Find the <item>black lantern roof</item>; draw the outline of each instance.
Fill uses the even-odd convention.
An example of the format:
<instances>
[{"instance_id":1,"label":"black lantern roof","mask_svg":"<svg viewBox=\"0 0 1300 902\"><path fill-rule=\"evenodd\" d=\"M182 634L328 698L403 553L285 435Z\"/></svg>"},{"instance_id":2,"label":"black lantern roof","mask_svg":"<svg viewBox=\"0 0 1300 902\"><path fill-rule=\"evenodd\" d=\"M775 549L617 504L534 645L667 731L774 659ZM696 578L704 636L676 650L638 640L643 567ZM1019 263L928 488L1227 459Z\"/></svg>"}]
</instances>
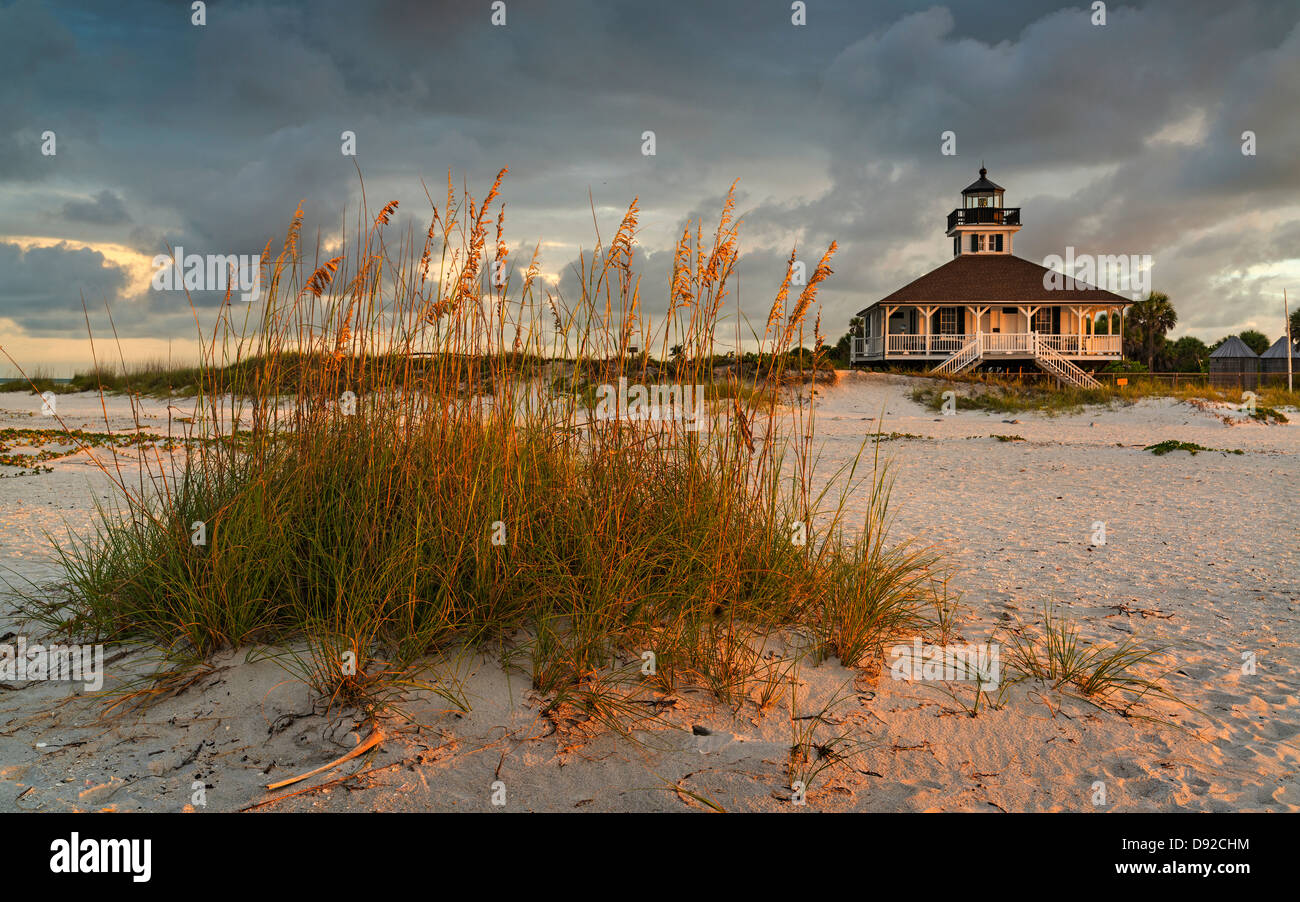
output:
<instances>
[{"instance_id":1,"label":"black lantern roof","mask_svg":"<svg viewBox=\"0 0 1300 902\"><path fill-rule=\"evenodd\" d=\"M990 194L997 192L1003 192L1005 189L990 180L986 178L987 172L986 168L981 167L979 171L980 178L964 189L961 193L965 195Z\"/></svg>"}]
</instances>

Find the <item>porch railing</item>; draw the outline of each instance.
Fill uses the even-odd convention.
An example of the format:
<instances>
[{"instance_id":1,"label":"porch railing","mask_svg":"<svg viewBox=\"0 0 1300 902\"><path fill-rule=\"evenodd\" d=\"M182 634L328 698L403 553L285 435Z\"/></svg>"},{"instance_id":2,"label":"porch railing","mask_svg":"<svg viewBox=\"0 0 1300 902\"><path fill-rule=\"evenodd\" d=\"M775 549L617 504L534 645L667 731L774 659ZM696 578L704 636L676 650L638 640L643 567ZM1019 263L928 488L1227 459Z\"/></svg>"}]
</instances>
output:
<instances>
[{"instance_id":1,"label":"porch railing","mask_svg":"<svg viewBox=\"0 0 1300 902\"><path fill-rule=\"evenodd\" d=\"M948 231L960 225L1020 225L1020 216L1021 208L1015 207L1006 208L1000 207L972 207L953 210L948 217Z\"/></svg>"},{"instance_id":2,"label":"porch railing","mask_svg":"<svg viewBox=\"0 0 1300 902\"><path fill-rule=\"evenodd\" d=\"M1083 335L1071 334L1061 335L1039 334L1038 340L1056 352L1063 354L1090 355L1111 355L1118 356L1120 352L1120 335Z\"/></svg>"},{"instance_id":3,"label":"porch railing","mask_svg":"<svg viewBox=\"0 0 1300 902\"><path fill-rule=\"evenodd\" d=\"M980 334L982 338L982 353L994 355L1017 354L1034 355L1036 342L1061 355L1119 357L1121 352L1120 335L1058 335L1031 332L1021 333L986 333L935 334L896 334L864 338L854 337L852 344L852 360L877 359L888 355L911 356L942 356L954 353Z\"/></svg>"},{"instance_id":4,"label":"porch railing","mask_svg":"<svg viewBox=\"0 0 1300 902\"><path fill-rule=\"evenodd\" d=\"M1036 333L991 333L983 334L983 349L985 353L1032 353Z\"/></svg>"}]
</instances>

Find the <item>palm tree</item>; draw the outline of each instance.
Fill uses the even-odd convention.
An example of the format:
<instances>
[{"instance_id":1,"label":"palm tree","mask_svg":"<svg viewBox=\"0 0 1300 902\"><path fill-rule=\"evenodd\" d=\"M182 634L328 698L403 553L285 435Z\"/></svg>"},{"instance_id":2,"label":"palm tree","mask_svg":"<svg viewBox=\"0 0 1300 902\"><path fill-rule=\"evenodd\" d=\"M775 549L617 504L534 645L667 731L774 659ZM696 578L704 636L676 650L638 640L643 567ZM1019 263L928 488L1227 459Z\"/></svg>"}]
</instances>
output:
<instances>
[{"instance_id":1,"label":"palm tree","mask_svg":"<svg viewBox=\"0 0 1300 902\"><path fill-rule=\"evenodd\" d=\"M1159 292L1151 292L1145 300L1134 303L1130 309L1130 322L1142 337L1142 343L1146 347L1148 371L1153 371L1157 340L1162 338L1177 322L1177 314L1167 295Z\"/></svg>"},{"instance_id":2,"label":"palm tree","mask_svg":"<svg viewBox=\"0 0 1300 902\"><path fill-rule=\"evenodd\" d=\"M1248 329L1241 332L1238 336L1243 343L1257 354L1262 354L1269 348L1272 343L1265 335L1257 330L1252 329Z\"/></svg>"}]
</instances>

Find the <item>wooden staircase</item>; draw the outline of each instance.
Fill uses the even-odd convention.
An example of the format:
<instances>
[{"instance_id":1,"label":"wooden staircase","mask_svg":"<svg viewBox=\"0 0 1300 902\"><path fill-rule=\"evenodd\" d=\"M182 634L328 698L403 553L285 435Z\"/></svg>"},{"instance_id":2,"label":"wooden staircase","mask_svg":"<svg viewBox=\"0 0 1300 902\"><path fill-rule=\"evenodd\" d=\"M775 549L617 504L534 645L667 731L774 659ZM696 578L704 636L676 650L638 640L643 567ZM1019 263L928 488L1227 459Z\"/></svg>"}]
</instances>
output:
<instances>
[{"instance_id":1,"label":"wooden staircase","mask_svg":"<svg viewBox=\"0 0 1300 902\"><path fill-rule=\"evenodd\" d=\"M993 358L1009 350L1021 353L1029 352L1041 369L1055 377L1061 384L1084 388L1100 388L1101 384L1089 374L1048 344L1039 340L1037 333L1028 333L1026 342L1010 348L996 343L989 349ZM984 359L986 355L986 336L978 332L974 337L941 363L931 370L931 375L950 376L965 370Z\"/></svg>"},{"instance_id":2,"label":"wooden staircase","mask_svg":"<svg viewBox=\"0 0 1300 902\"><path fill-rule=\"evenodd\" d=\"M977 335L931 371L935 375L953 375L969 367L982 358L982 342Z\"/></svg>"},{"instance_id":3,"label":"wooden staircase","mask_svg":"<svg viewBox=\"0 0 1300 902\"><path fill-rule=\"evenodd\" d=\"M1034 350L1035 361L1040 367L1054 376L1063 384L1067 384L1082 388L1101 388L1101 384L1090 375L1054 349L1036 341Z\"/></svg>"}]
</instances>

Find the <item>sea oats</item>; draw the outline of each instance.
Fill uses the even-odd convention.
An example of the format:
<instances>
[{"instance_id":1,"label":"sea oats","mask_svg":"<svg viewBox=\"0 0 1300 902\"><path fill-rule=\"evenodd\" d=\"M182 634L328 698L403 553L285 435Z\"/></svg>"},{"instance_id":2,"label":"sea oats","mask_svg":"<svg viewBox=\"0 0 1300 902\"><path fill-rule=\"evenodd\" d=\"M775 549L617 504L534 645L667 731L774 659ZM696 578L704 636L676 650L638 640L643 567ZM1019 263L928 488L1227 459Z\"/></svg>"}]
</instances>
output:
<instances>
[{"instance_id":1,"label":"sea oats","mask_svg":"<svg viewBox=\"0 0 1300 902\"><path fill-rule=\"evenodd\" d=\"M385 225L389 223L391 215L398 207L400 201L392 200L382 208L376 218L374 224L376 226L383 224Z\"/></svg>"},{"instance_id":2,"label":"sea oats","mask_svg":"<svg viewBox=\"0 0 1300 902\"><path fill-rule=\"evenodd\" d=\"M331 282L338 267L343 258L342 256L337 256L323 263L311 276L304 287L303 292L311 292L314 296L319 297Z\"/></svg>"}]
</instances>

